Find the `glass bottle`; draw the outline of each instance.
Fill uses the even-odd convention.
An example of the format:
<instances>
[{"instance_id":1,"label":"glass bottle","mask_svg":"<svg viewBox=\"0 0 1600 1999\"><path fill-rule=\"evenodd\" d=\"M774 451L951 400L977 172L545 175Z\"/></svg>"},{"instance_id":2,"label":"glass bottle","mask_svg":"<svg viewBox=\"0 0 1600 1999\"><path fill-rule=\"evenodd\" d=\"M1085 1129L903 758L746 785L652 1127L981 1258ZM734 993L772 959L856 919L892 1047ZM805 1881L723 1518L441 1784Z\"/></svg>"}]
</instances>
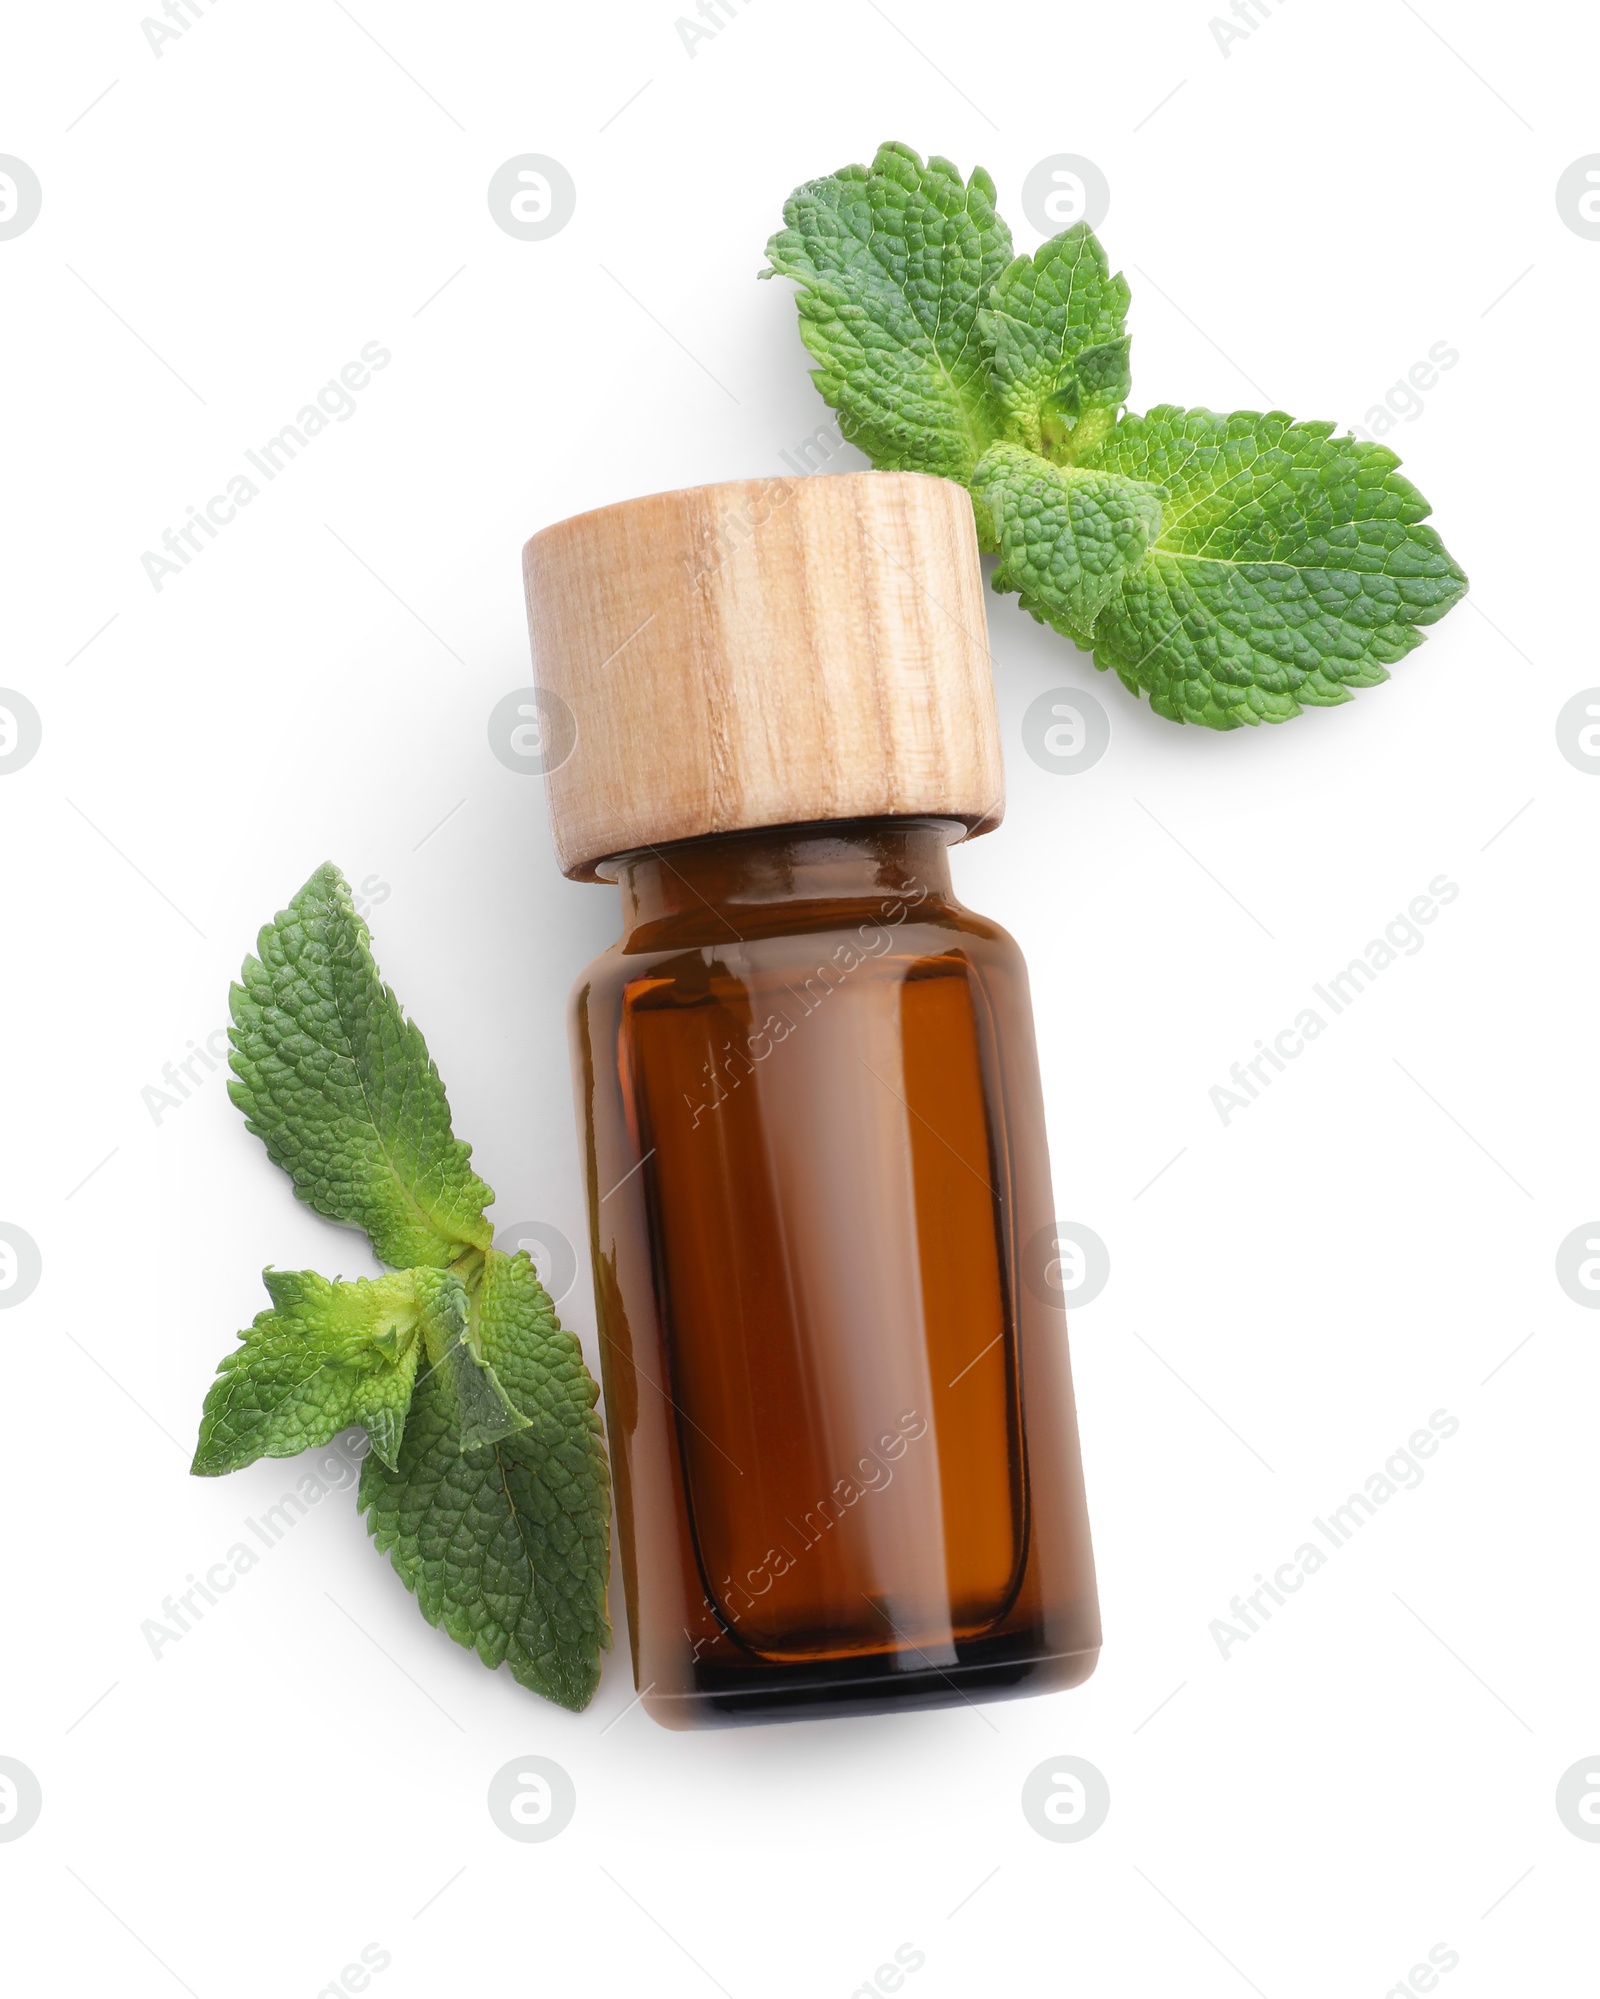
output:
<instances>
[{"instance_id":1,"label":"glass bottle","mask_svg":"<svg viewBox=\"0 0 1600 1999\"><path fill-rule=\"evenodd\" d=\"M1088 1677L1101 1642L1059 1288L1048 1283L1054 1212L1025 964L1010 936L954 899L947 847L999 818L998 751L986 654L931 630L926 604L907 599L902 569L983 631L969 502L960 488L912 475L865 474L665 495L569 521L528 544L530 603L543 709L571 718L574 753L551 777L552 815L567 872L621 887L624 935L578 978L570 1018L606 1403L635 1677L646 1711L672 1728L939 1705L1061 1689ZM681 758L723 729L711 764L748 765L795 707L838 678L913 723L910 773L892 722L873 739L813 744L724 826ZM707 571L704 524L768 485L785 489L746 543ZM632 613L668 625L619 685L600 682L602 648ZM642 525L622 604L600 605L600 632L576 636L620 572L602 556ZM862 544L873 544L828 606L828 548ZM840 610L876 627L867 653L832 626Z\"/></svg>"}]
</instances>

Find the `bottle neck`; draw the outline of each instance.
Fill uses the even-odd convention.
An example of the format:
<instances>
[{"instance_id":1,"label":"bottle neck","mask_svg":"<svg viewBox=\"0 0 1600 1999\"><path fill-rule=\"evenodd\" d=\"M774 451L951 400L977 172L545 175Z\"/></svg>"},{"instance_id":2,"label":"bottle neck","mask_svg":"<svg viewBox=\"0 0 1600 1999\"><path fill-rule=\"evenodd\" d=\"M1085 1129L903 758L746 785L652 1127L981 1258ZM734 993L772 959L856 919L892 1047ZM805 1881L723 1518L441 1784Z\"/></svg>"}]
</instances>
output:
<instances>
[{"instance_id":1,"label":"bottle neck","mask_svg":"<svg viewBox=\"0 0 1600 1999\"><path fill-rule=\"evenodd\" d=\"M701 919L713 937L742 936L810 906L859 905L862 920L898 923L910 909L953 904L947 847L967 832L954 821L875 819L762 829L705 837L620 856L601 865L597 872L616 880L622 892L625 945L661 925L699 927Z\"/></svg>"}]
</instances>

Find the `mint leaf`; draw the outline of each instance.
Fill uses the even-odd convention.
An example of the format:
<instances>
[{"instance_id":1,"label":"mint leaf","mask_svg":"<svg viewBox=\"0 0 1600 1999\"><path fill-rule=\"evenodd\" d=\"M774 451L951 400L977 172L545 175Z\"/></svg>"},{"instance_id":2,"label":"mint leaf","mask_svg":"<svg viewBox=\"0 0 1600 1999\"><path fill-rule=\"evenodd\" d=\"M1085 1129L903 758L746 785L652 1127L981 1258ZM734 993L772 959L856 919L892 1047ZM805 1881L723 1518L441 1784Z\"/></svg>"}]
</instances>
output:
<instances>
[{"instance_id":1,"label":"mint leaf","mask_svg":"<svg viewBox=\"0 0 1600 1999\"><path fill-rule=\"evenodd\" d=\"M244 1344L224 1357L205 1401L193 1473L206 1477L234 1471L264 1456L286 1457L325 1443L353 1423L366 1426L376 1454L395 1463L422 1346L417 1337L422 1310L418 1280L437 1282L442 1273L405 1271L374 1280L334 1283L312 1272L269 1270L262 1274L272 1303L240 1337Z\"/></svg>"},{"instance_id":2,"label":"mint leaf","mask_svg":"<svg viewBox=\"0 0 1600 1999\"><path fill-rule=\"evenodd\" d=\"M839 412L841 431L881 468L917 471L966 481L987 445L1002 433L1004 413L991 387L988 352L976 321L991 285L1012 260L1010 233L994 211L994 184L980 168L965 185L952 162L932 156L926 166L912 149L892 142L880 148L870 169L854 165L798 188L784 207L786 225L767 245L770 273L797 279L801 335L818 365L812 377L825 400Z\"/></svg>"},{"instance_id":3,"label":"mint leaf","mask_svg":"<svg viewBox=\"0 0 1600 1999\"><path fill-rule=\"evenodd\" d=\"M1334 435L1332 423L1295 423L1283 412L1220 414L1161 405L1142 417L1126 417L1080 466L1154 484L1163 494L1161 532L1140 561L1123 576L1093 625L1094 660L1136 691L1144 688L1158 714L1222 729L1292 717L1305 705L1334 705L1352 699L1350 689L1374 685L1464 593L1468 581L1426 519L1431 509L1386 447Z\"/></svg>"},{"instance_id":4,"label":"mint leaf","mask_svg":"<svg viewBox=\"0 0 1600 1999\"><path fill-rule=\"evenodd\" d=\"M515 1408L481 1351L481 1332L472 1322L471 1301L465 1285L451 1273L438 1273L441 1281L434 1308L423 1325L430 1366L447 1371L457 1405L458 1446L461 1450L491 1444L530 1426L530 1420Z\"/></svg>"},{"instance_id":5,"label":"mint leaf","mask_svg":"<svg viewBox=\"0 0 1600 1999\"><path fill-rule=\"evenodd\" d=\"M995 590L1017 590L1029 612L1087 646L1097 615L1158 534L1163 518L1159 488L1116 474L1057 464L1018 445L1001 443L990 448L975 470L972 489L976 501L987 510L1003 557L992 578Z\"/></svg>"},{"instance_id":6,"label":"mint leaf","mask_svg":"<svg viewBox=\"0 0 1600 1999\"><path fill-rule=\"evenodd\" d=\"M605 1601L609 1545L609 1477L595 1404L596 1391L575 1338L563 1330L527 1256L487 1251L466 1336L529 1425L498 1442L462 1449L463 1410L457 1370L438 1366L419 1381L395 1469L370 1454L363 1466L359 1499L371 1532L429 1619L493 1668L505 1660L518 1682L572 1710L585 1707L599 1681L599 1652L612 1642Z\"/></svg>"},{"instance_id":7,"label":"mint leaf","mask_svg":"<svg viewBox=\"0 0 1600 1999\"><path fill-rule=\"evenodd\" d=\"M980 330L991 351L995 394L1005 412L1007 438L1060 462L1070 462L1100 442L1130 390L1129 343L1125 328L1130 291L1122 275L1111 275L1105 253L1088 225L1079 223L1043 244L1033 257L1018 256L996 281L989 306L979 315Z\"/></svg>"},{"instance_id":8,"label":"mint leaf","mask_svg":"<svg viewBox=\"0 0 1600 1999\"><path fill-rule=\"evenodd\" d=\"M259 934L259 958L247 959L230 996L233 1023L230 1094L276 1163L291 1175L297 1195L326 1217L365 1229L380 1260L395 1267L449 1265L468 1247L487 1248L493 1233L482 1212L494 1193L469 1167L470 1148L453 1138L446 1094L417 1026L405 1020L393 992L380 981L367 934L339 871L330 864L319 869L285 910Z\"/></svg>"}]
</instances>

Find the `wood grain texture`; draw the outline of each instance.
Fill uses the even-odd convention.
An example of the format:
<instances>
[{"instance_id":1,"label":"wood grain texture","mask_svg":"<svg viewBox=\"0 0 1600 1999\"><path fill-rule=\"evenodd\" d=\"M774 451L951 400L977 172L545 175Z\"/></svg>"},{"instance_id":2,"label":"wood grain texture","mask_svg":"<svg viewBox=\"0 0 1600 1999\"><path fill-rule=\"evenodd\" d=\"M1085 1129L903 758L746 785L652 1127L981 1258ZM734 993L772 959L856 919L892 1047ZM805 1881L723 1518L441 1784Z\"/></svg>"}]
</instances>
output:
<instances>
[{"instance_id":1,"label":"wood grain texture","mask_svg":"<svg viewBox=\"0 0 1600 1999\"><path fill-rule=\"evenodd\" d=\"M578 724L573 754L546 779L558 858L567 875L594 880L595 862L615 854L704 834L802 822L872 816L942 816L986 831L1003 813L1003 776L975 528L964 488L916 473L868 472L732 482L650 496L579 515L536 534L523 549L535 681L564 700Z\"/></svg>"}]
</instances>

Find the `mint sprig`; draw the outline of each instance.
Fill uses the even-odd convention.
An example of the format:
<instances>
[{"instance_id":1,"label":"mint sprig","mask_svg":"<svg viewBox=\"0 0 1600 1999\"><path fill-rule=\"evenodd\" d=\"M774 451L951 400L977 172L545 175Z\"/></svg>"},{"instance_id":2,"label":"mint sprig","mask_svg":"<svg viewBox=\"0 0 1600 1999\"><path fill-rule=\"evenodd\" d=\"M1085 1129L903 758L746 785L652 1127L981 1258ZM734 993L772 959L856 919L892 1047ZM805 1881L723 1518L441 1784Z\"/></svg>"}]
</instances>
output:
<instances>
[{"instance_id":1,"label":"mint sprig","mask_svg":"<svg viewBox=\"0 0 1600 1999\"><path fill-rule=\"evenodd\" d=\"M265 930L234 989L230 1093L302 1198L328 1218L364 1228L382 1262L405 1265L376 1280L331 1281L313 1272L264 1272L271 1303L222 1362L205 1402L193 1472L209 1477L325 1443L345 1427L363 1425L371 1441L357 1497L371 1532L429 1618L492 1667L506 1661L518 1682L568 1708L583 1709L598 1684L600 1651L608 1649L609 1475L593 1380L526 1255L496 1252L483 1210L495 1198L452 1131L447 1097L421 1035L380 977L342 875L325 865Z\"/></svg>"},{"instance_id":2,"label":"mint sprig","mask_svg":"<svg viewBox=\"0 0 1600 1999\"><path fill-rule=\"evenodd\" d=\"M1086 224L1074 224L1030 256L1014 256L989 177L979 168L965 185L951 162L890 142L873 159L797 188L768 247L769 271L797 280L800 326L819 391L839 415L841 432L879 467L936 473L969 486L981 548L1001 557L992 579L1168 718L1223 729L1288 718L1379 683L1466 591L1467 579L1426 520L1431 509L1387 448L1276 412L1214 412L1160 404L1143 416L1122 413L1130 388L1127 286Z\"/></svg>"}]
</instances>

